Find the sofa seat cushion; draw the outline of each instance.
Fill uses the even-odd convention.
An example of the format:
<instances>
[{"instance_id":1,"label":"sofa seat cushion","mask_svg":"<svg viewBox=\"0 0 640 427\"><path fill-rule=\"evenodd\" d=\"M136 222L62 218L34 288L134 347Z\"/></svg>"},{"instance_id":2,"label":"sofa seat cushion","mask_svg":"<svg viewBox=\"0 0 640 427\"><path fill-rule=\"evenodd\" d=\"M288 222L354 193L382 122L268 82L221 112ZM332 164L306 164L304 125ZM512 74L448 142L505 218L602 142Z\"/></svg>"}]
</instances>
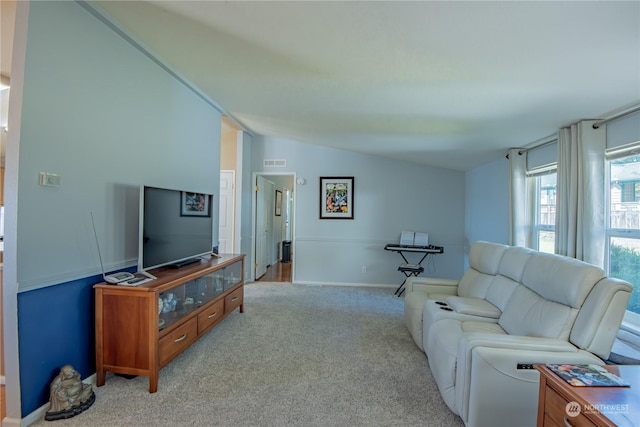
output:
<instances>
[{"instance_id":1,"label":"sofa seat cushion","mask_svg":"<svg viewBox=\"0 0 640 427\"><path fill-rule=\"evenodd\" d=\"M507 335L507 333L499 324L495 323L484 322L478 321L466 321L462 323L462 331L465 333L486 333L503 335Z\"/></svg>"},{"instance_id":2,"label":"sofa seat cushion","mask_svg":"<svg viewBox=\"0 0 640 427\"><path fill-rule=\"evenodd\" d=\"M498 319L502 312L495 306L486 300L482 299L453 296L446 299L446 302L456 313L467 314L474 316L489 317L489 318Z\"/></svg>"},{"instance_id":3,"label":"sofa seat cushion","mask_svg":"<svg viewBox=\"0 0 640 427\"><path fill-rule=\"evenodd\" d=\"M462 334L469 332L478 332L502 334L507 334L497 323L470 321L462 321L454 319L444 319L436 322L430 326L428 340L425 344L425 351L429 359L430 368L443 399L449 408L455 413L459 415L459 411L456 407L455 387L458 343Z\"/></svg>"},{"instance_id":4,"label":"sofa seat cushion","mask_svg":"<svg viewBox=\"0 0 640 427\"><path fill-rule=\"evenodd\" d=\"M430 331L432 325L441 320L446 319L453 319L459 321L472 321L498 323L498 317L487 317L470 314L473 311L465 308L472 306L476 301L478 309L474 312L481 312L480 307L486 305L480 300L469 298L456 297L455 301L460 303L456 305L463 308L464 313L459 312L446 302L444 306L442 301L429 300L425 302L422 314L422 348L426 353L426 348ZM472 302L466 305L461 302L465 300L471 300ZM485 312L490 312L488 306ZM485 304L491 305L489 302Z\"/></svg>"}]
</instances>

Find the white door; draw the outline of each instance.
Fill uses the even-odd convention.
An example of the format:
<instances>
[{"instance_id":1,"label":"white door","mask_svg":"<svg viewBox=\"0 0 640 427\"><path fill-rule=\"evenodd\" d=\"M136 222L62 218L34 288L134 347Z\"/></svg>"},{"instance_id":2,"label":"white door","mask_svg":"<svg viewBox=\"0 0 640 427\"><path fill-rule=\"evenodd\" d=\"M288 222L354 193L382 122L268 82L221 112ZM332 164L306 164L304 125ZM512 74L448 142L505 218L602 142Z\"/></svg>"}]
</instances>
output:
<instances>
[{"instance_id":1,"label":"white door","mask_svg":"<svg viewBox=\"0 0 640 427\"><path fill-rule=\"evenodd\" d=\"M283 192L284 194L284 205L282 209L284 213L284 237L283 235L284 240L290 241L292 238L291 228L292 224L291 207L291 203L292 195L291 190L285 188Z\"/></svg>"},{"instance_id":2,"label":"white door","mask_svg":"<svg viewBox=\"0 0 640 427\"><path fill-rule=\"evenodd\" d=\"M268 254L267 245L270 232L270 219L267 215L267 208L269 204L266 181L262 176L258 176L256 180L256 243L255 278L257 279L266 273Z\"/></svg>"},{"instance_id":3,"label":"white door","mask_svg":"<svg viewBox=\"0 0 640 427\"><path fill-rule=\"evenodd\" d=\"M267 266L274 265L277 261L278 252L276 243L280 238L279 233L281 231L274 226L275 200L275 183L269 180L265 179L265 216L267 224L268 233L266 247L267 245L267 253L266 258L267 262Z\"/></svg>"},{"instance_id":4,"label":"white door","mask_svg":"<svg viewBox=\"0 0 640 427\"><path fill-rule=\"evenodd\" d=\"M235 171L229 170L224 170L220 172L220 185L219 208L219 253L234 253L234 201L234 193Z\"/></svg>"}]
</instances>

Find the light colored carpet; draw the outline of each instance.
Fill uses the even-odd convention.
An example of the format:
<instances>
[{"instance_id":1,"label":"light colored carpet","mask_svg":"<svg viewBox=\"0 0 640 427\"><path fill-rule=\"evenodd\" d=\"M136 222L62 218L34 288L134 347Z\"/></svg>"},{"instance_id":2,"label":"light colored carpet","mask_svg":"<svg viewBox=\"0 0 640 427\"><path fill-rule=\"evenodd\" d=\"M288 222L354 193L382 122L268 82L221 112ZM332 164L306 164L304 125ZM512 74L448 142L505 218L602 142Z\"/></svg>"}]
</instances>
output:
<instances>
[{"instance_id":1,"label":"light colored carpet","mask_svg":"<svg viewBox=\"0 0 640 427\"><path fill-rule=\"evenodd\" d=\"M41 421L34 425L55 427L70 426L414 426L463 426L462 422L444 404L429 370L427 358L414 344L404 324L402 313L402 299L395 297L391 289L319 286L256 282L245 286L245 314L234 312L160 372L158 393L149 394L147 377L128 379L108 374L105 386L96 388L96 402L89 410L73 418L51 422Z\"/></svg>"}]
</instances>

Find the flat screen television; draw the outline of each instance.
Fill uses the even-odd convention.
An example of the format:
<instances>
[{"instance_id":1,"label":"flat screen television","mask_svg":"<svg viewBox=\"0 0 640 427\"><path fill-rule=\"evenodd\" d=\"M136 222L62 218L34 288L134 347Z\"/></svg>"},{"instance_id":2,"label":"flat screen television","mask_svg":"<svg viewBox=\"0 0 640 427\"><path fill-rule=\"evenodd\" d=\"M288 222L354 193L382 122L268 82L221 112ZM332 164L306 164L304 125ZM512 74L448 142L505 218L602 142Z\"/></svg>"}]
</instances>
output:
<instances>
[{"instance_id":1,"label":"flat screen television","mask_svg":"<svg viewBox=\"0 0 640 427\"><path fill-rule=\"evenodd\" d=\"M215 215L212 211L213 203L213 194L200 193L147 186L142 186L140 192L139 247L138 271L145 271L164 266L180 267L189 263L199 261L201 257L212 254Z\"/></svg>"}]
</instances>

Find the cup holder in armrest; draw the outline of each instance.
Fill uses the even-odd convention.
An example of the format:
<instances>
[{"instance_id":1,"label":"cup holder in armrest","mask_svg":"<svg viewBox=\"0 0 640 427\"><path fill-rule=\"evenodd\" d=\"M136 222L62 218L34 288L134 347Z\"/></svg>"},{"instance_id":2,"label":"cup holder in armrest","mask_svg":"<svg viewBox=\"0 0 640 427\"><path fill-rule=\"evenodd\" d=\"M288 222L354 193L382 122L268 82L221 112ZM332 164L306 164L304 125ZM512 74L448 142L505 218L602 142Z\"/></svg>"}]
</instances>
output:
<instances>
[{"instance_id":1,"label":"cup holder in armrest","mask_svg":"<svg viewBox=\"0 0 640 427\"><path fill-rule=\"evenodd\" d=\"M449 311L450 312L454 310L448 307L441 306L440 309L445 311Z\"/></svg>"},{"instance_id":2,"label":"cup holder in armrest","mask_svg":"<svg viewBox=\"0 0 640 427\"><path fill-rule=\"evenodd\" d=\"M446 306L449 305L445 302L439 301L435 301L435 303L441 306Z\"/></svg>"}]
</instances>

